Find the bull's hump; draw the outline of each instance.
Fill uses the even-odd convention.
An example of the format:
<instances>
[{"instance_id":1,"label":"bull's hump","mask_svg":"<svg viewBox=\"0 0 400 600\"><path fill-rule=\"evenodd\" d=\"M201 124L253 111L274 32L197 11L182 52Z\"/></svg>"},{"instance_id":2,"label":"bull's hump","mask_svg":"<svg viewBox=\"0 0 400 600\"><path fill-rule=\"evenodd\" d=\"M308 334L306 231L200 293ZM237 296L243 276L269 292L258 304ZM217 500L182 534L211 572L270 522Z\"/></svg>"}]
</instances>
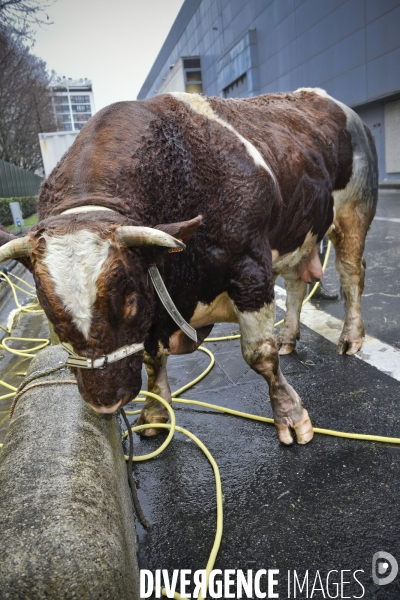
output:
<instances>
[{"instance_id":1,"label":"bull's hump","mask_svg":"<svg viewBox=\"0 0 400 600\"><path fill-rule=\"evenodd\" d=\"M256 166L258 166L265 170L273 180L276 183L275 175L257 148L248 140L244 137L229 123L216 114L213 110L207 98L199 95L181 92L172 92L169 94L181 102L182 102L190 106L196 113L201 114L232 132L240 141L244 146L247 152L253 160Z\"/></svg>"},{"instance_id":2,"label":"bull's hump","mask_svg":"<svg viewBox=\"0 0 400 600\"><path fill-rule=\"evenodd\" d=\"M107 240L101 239L98 234L85 230L81 230L72 234L50 236L45 234L47 252L43 261L44 265L48 268L56 293L62 302L66 310L71 316L74 323L81 333L88 339L92 318L92 311L97 293L97 281L101 273L104 263L108 256L110 244Z\"/></svg>"}]
</instances>

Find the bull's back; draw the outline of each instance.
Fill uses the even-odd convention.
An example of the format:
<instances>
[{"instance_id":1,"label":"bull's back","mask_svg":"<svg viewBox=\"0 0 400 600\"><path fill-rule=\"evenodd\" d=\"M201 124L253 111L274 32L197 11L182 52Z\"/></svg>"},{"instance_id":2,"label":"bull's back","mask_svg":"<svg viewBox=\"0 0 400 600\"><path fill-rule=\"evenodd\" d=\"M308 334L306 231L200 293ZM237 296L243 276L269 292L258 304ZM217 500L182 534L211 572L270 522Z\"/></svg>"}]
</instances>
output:
<instances>
[{"instance_id":1,"label":"bull's back","mask_svg":"<svg viewBox=\"0 0 400 600\"><path fill-rule=\"evenodd\" d=\"M333 221L333 206L337 211L340 204L352 202L355 198L366 205L366 209L373 215L376 207L378 176L376 150L370 131L354 111L319 89L304 88L292 93L263 95L255 98L225 100L210 98L213 110L230 123L258 148L276 176L283 207L279 224L271 233L271 243L282 255L301 245L308 231L317 234L319 242Z\"/></svg>"},{"instance_id":2,"label":"bull's back","mask_svg":"<svg viewBox=\"0 0 400 600\"><path fill-rule=\"evenodd\" d=\"M258 232L268 235L271 245L282 254L299 247L310 230L321 238L333 220L333 193L347 188L354 171L353 157L355 144L361 141L360 121L350 117L343 106L313 90L301 90L292 94L271 94L248 99L233 99L207 98L186 94L168 94L144 101L117 103L99 112L82 130L73 146L50 177L47 188L41 196L41 215L47 216L50 208L59 212L75 203L93 203L104 204L145 225L189 219L202 213L209 228L208 244L218 240L229 244L234 240L240 252ZM367 168L365 177L371 184L371 175ZM357 134L349 132L349 121Z\"/></svg>"},{"instance_id":3,"label":"bull's back","mask_svg":"<svg viewBox=\"0 0 400 600\"><path fill-rule=\"evenodd\" d=\"M336 103L313 92L302 91L288 94L270 94L248 99L222 101L218 99L211 99L214 110L218 112L257 147L275 174L277 183L277 193L282 201L279 222L272 224L269 234L271 246L282 255L301 247L309 232L320 241L333 221L333 190L344 188L350 179L352 170L352 150L351 139L346 129L346 115Z\"/></svg>"}]
</instances>

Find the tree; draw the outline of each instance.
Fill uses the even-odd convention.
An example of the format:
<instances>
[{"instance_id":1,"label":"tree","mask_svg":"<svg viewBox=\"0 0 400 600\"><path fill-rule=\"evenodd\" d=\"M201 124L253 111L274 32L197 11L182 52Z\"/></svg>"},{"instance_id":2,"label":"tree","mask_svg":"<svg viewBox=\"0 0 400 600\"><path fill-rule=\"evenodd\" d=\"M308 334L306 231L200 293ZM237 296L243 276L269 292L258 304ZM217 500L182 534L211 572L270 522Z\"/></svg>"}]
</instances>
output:
<instances>
[{"instance_id":1,"label":"tree","mask_svg":"<svg viewBox=\"0 0 400 600\"><path fill-rule=\"evenodd\" d=\"M34 171L42 166L42 161L38 134L42 132L55 131L58 127L52 105L52 99L49 87L50 81L45 62L32 54L28 48L12 35L0 32L0 158L28 170Z\"/></svg>"},{"instance_id":2,"label":"tree","mask_svg":"<svg viewBox=\"0 0 400 600\"><path fill-rule=\"evenodd\" d=\"M33 41L33 27L45 24L51 24L49 17L46 12L46 9L53 4L54 0L49 1L43 0L0 0L0 32L13 36L20 39L23 38Z\"/></svg>"}]
</instances>

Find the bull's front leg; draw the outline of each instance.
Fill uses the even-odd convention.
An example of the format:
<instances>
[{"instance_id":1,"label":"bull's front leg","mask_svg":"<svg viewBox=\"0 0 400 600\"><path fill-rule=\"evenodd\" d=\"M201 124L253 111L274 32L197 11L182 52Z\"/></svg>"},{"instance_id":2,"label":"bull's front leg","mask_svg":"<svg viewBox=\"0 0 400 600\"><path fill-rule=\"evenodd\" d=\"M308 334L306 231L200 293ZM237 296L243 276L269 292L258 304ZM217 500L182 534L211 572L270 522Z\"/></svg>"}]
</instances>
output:
<instances>
[{"instance_id":1,"label":"bull's front leg","mask_svg":"<svg viewBox=\"0 0 400 600\"><path fill-rule=\"evenodd\" d=\"M293 443L293 438L291 430L295 431L298 444L306 444L312 439L313 435L312 425L307 411L295 390L288 384L280 370L278 348L273 334L275 315L275 302L264 305L259 311L249 312L241 312L235 308L236 315L240 326L241 334L241 345L243 357L252 369L264 377L268 384L273 414L279 440L282 444L289 445Z\"/></svg>"},{"instance_id":2,"label":"bull's front leg","mask_svg":"<svg viewBox=\"0 0 400 600\"><path fill-rule=\"evenodd\" d=\"M166 366L169 352L162 348L156 357L151 356L146 352L144 352L144 361L148 377L148 391L160 396L170 404L172 403L171 392L169 384ZM155 399L148 396L136 424L139 425L151 423L167 423L169 416L168 411L162 403ZM152 428L141 430L141 436L150 437L159 433L161 429Z\"/></svg>"}]
</instances>

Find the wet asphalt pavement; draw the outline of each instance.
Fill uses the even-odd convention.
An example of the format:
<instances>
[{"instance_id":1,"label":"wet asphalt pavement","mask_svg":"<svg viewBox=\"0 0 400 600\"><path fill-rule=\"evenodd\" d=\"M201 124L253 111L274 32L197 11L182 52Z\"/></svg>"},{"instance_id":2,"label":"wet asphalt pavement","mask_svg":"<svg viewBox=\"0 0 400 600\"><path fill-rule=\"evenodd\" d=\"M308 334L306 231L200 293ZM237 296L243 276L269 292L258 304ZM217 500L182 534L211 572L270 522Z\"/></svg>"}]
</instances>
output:
<instances>
[{"instance_id":1,"label":"wet asphalt pavement","mask_svg":"<svg viewBox=\"0 0 400 600\"><path fill-rule=\"evenodd\" d=\"M278 583L279 598L363 597L367 599L392 600L400 598L400 578L385 586L374 585L372 578L372 557L381 549L400 559L400 446L371 442L340 439L317 434L308 446L281 447L273 426L217 413L210 410L184 407L176 409L178 424L190 430L203 441L216 459L221 473L224 498L224 533L215 568L248 570L279 569ZM215 532L215 487L212 470L202 452L182 435L178 433L173 442L163 454L154 460L136 465L135 472L144 513L155 525L148 533L138 524L140 569L159 569L205 569ZM337 355L333 344L303 325L298 349L290 358L284 357L281 370L300 395L316 427L394 437L400 437L400 382L353 357ZM374 221L368 237L366 249L367 271L363 313L367 332L396 347L400 348L400 242L400 222ZM204 380L182 395L186 398L197 399L264 416L271 416L267 386L263 380L248 369L241 356L239 340L205 344L215 354L216 366ZM205 354L198 352L194 355L169 359L169 373L172 391L179 388L203 371L209 360ZM400 194L386 193L381 196L377 216L400 218ZM309 586L294 596L293 585L288 593L288 570L292 581L294 569L302 583L308 569ZM155 449L163 438L141 441L135 436L135 453L142 454ZM343 318L343 303L339 302L314 302L334 316ZM326 277L326 287L332 290L339 288L331 258ZM237 325L223 324L214 327L212 336L237 332ZM331 585L327 590L326 579L329 570L339 571L330 575L330 582L340 581L340 572L345 569L343 591ZM278 319L284 313L278 309Z\"/></svg>"},{"instance_id":2,"label":"wet asphalt pavement","mask_svg":"<svg viewBox=\"0 0 400 600\"><path fill-rule=\"evenodd\" d=\"M221 414L207 409L176 406L177 424L190 430L205 443L217 462L221 473L224 498L224 533L215 568L248 570L277 569L279 598L299 598L360 597L377 600L400 599L400 577L385 587L372 582L372 556L380 550L389 552L400 561L400 446L315 435L314 440L306 446L281 447L273 426ZM177 433L175 439L162 455L151 461L135 465L135 475L144 512L154 526L148 533L138 524L140 569L159 569L204 569L213 543L215 530L215 485L211 467L200 450L181 434ZM286 377L300 395L311 416L314 426L345 431L400 437L400 383L357 358L337 356L334 344L302 325L300 343L292 357L283 357L281 367ZM400 349L400 221L374 221L366 245L367 272L363 309L366 332ZM265 416L271 416L267 384L248 368L241 356L239 340L204 344L215 354L216 364L209 376L182 396ZM193 355L170 358L168 371L172 390L176 390L201 373L210 359L199 351ZM377 216L400 219L400 193L381 194ZM301 582L308 570L309 590L288 593L288 570L292 577L295 569ZM144 441L135 436L135 453L144 454L154 450L166 436ZM27 365L6 356L0 361L0 369L14 377ZM339 302L314 301L316 305L339 318L343 318L343 303ZM327 268L325 286L332 291L339 288L332 257ZM40 321L20 322L20 332L42 337ZM216 325L211 335L237 333L237 325ZM343 591L336 596L334 582L340 580L340 570L345 570ZM330 575L331 585L327 591L326 578L330 569L339 571ZM6 311L3 307L1 323L6 320ZM318 573L321 578L311 591ZM284 313L277 308L277 318Z\"/></svg>"}]
</instances>

